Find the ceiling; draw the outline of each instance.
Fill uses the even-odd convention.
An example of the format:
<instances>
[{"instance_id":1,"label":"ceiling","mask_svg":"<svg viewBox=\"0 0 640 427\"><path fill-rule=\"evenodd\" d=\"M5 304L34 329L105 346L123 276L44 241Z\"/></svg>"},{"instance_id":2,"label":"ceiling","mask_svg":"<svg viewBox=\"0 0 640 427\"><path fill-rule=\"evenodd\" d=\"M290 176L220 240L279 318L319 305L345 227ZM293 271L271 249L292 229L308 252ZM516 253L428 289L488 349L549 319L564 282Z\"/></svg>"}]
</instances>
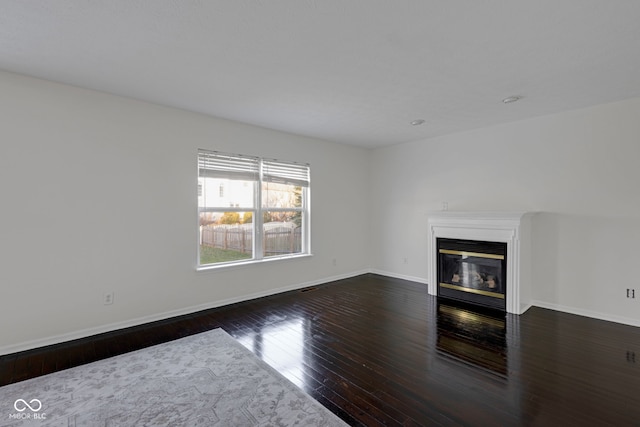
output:
<instances>
[{"instance_id":1,"label":"ceiling","mask_svg":"<svg viewBox=\"0 0 640 427\"><path fill-rule=\"evenodd\" d=\"M365 147L380 147L640 96L640 0L538 0L534 1L352 0L1 0L0 5L0 69L284 131ZM501 99L513 95L523 96L519 102L504 104ZM424 119L423 125L411 126L414 119Z\"/></svg>"}]
</instances>

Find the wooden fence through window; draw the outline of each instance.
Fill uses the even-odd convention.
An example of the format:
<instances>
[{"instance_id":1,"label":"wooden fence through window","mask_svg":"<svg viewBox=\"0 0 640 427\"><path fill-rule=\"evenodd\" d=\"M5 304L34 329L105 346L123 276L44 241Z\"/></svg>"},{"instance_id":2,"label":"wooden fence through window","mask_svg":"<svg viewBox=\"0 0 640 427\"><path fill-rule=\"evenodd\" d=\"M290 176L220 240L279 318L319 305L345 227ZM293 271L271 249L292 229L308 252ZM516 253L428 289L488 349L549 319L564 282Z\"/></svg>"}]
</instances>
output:
<instances>
[{"instance_id":1,"label":"wooden fence through window","mask_svg":"<svg viewBox=\"0 0 640 427\"><path fill-rule=\"evenodd\" d=\"M207 225L201 227L200 240L201 245L252 254L253 241L252 224L242 224L240 225ZM291 227L288 223L266 223L263 238L263 252L265 256L273 256L283 254L297 253L301 251L302 244L301 227Z\"/></svg>"}]
</instances>

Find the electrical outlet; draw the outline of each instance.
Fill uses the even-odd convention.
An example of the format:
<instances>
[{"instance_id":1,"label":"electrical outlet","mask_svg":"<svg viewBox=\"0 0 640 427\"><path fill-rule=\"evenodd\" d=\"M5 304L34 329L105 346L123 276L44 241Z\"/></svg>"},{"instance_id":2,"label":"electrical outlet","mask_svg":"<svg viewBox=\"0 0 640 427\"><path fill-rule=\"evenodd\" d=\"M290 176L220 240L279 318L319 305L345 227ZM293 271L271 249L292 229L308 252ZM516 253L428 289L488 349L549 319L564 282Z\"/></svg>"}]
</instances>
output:
<instances>
[{"instance_id":1,"label":"electrical outlet","mask_svg":"<svg viewBox=\"0 0 640 427\"><path fill-rule=\"evenodd\" d=\"M114 300L114 292L107 292L103 294L103 304L105 305L109 305L113 304Z\"/></svg>"},{"instance_id":2,"label":"electrical outlet","mask_svg":"<svg viewBox=\"0 0 640 427\"><path fill-rule=\"evenodd\" d=\"M626 356L627 362L634 364L636 363L636 356L634 351L627 350Z\"/></svg>"},{"instance_id":3,"label":"electrical outlet","mask_svg":"<svg viewBox=\"0 0 640 427\"><path fill-rule=\"evenodd\" d=\"M626 291L626 297L631 299L635 299L635 289L627 288Z\"/></svg>"}]
</instances>

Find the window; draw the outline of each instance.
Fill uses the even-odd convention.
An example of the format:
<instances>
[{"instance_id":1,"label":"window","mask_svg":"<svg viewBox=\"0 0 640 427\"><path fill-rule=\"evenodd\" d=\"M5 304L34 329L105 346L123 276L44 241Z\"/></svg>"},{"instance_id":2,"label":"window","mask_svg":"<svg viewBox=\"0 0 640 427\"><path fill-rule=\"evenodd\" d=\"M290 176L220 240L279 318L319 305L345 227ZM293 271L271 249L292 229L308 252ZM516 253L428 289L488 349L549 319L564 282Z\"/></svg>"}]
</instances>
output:
<instances>
[{"instance_id":1,"label":"window","mask_svg":"<svg viewBox=\"0 0 640 427\"><path fill-rule=\"evenodd\" d=\"M309 232L309 196L310 166L306 164L209 151L198 150L198 186L199 234L198 267L204 267L310 253Z\"/></svg>"}]
</instances>

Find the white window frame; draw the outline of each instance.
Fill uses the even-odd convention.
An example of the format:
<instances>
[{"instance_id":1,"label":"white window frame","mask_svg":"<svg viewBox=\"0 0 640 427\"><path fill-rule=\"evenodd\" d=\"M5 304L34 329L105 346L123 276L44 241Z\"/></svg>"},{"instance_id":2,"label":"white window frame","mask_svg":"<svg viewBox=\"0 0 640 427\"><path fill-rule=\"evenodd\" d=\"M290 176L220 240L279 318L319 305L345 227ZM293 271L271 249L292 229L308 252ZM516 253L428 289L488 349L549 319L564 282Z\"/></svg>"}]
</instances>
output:
<instances>
[{"instance_id":1,"label":"white window frame","mask_svg":"<svg viewBox=\"0 0 640 427\"><path fill-rule=\"evenodd\" d=\"M311 255L310 222L311 218L310 209L310 167L309 163L303 163L235 154L199 149L198 154L198 178L201 178L200 168L201 164L201 156L217 156L244 159L254 159L258 164L258 173L253 183L253 208L240 206L236 207L222 207L204 208L209 212L251 212L253 216L252 258L208 264L200 264L200 214L203 210L198 202L197 217L198 235L197 256L196 265L198 270L204 270L284 259L303 257ZM267 212L286 212L297 211L301 212L302 221L301 230L301 248L300 252L277 255L265 256L263 252L264 225L262 213ZM297 208L287 207L279 208L263 206L262 183L267 182L279 182L290 183L299 181L302 192L301 207ZM268 174L269 165L282 166L285 174ZM225 193L232 191L225 186ZM291 176L287 175L288 171L293 171Z\"/></svg>"}]
</instances>

